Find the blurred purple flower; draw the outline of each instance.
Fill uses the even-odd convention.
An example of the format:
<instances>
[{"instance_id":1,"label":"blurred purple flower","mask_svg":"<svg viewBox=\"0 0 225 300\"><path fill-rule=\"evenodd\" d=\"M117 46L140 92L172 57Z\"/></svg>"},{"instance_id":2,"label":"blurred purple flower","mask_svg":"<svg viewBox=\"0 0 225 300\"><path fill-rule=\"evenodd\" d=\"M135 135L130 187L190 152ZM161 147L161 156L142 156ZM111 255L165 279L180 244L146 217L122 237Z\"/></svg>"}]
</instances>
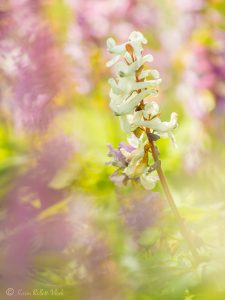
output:
<instances>
[{"instance_id":1,"label":"blurred purple flower","mask_svg":"<svg viewBox=\"0 0 225 300\"><path fill-rule=\"evenodd\" d=\"M110 260L110 252L109 248L107 244L107 240L103 233L99 229L96 225L96 220L98 215L95 210L91 202L91 200L84 196L80 195L75 197L73 202L71 202L70 209L70 218L71 226L73 230L73 244L75 256L76 261L79 266L83 266L87 272L87 276L86 281L88 278L94 281L100 276L104 276L105 272L105 262Z\"/></svg>"},{"instance_id":2,"label":"blurred purple flower","mask_svg":"<svg viewBox=\"0 0 225 300\"><path fill-rule=\"evenodd\" d=\"M161 198L159 193L150 192L141 197L136 198L132 198L128 204L123 204L121 210L121 215L127 228L136 236L139 236L143 231L149 227L153 226L159 217L161 211L163 206Z\"/></svg>"}]
</instances>

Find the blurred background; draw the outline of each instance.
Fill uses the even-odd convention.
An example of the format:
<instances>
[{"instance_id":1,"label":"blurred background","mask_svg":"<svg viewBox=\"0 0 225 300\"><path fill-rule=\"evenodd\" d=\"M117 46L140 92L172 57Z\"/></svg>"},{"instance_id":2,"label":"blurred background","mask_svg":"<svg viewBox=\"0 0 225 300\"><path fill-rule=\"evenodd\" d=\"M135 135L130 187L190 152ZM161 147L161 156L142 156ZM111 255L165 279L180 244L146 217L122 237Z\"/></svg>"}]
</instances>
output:
<instances>
[{"instance_id":1,"label":"blurred background","mask_svg":"<svg viewBox=\"0 0 225 300\"><path fill-rule=\"evenodd\" d=\"M105 299L120 300L196 299L200 300L225 299L225 197L225 4L222 0L8 0L0 0L0 221L0 299L30 299L101 300ZM126 142L126 136L121 130L117 119L109 109L109 87L107 81L112 72L104 66L110 56L106 50L106 38L113 37L120 43L126 41L132 30L140 31L146 36L150 53L155 57L152 66L160 71L162 82L157 100L161 104L161 119L168 119L172 111L179 113L179 126L175 132L178 148L174 148L169 140L163 139L158 142L162 164L175 199L184 220L195 240L196 246L203 259L198 266L193 267L192 258L158 184L153 192L145 192L142 188L135 186L116 187L109 179L114 169L104 164L108 161L106 144L112 144L115 148L121 140Z\"/></svg>"}]
</instances>

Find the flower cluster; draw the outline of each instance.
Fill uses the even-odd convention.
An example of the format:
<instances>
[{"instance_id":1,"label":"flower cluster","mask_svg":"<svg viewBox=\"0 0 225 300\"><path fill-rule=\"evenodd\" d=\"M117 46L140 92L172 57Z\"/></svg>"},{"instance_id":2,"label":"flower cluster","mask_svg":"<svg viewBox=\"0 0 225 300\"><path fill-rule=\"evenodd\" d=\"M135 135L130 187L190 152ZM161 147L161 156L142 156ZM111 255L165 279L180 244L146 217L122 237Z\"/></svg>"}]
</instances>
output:
<instances>
[{"instance_id":1,"label":"flower cluster","mask_svg":"<svg viewBox=\"0 0 225 300\"><path fill-rule=\"evenodd\" d=\"M142 185L145 189L153 189L158 179L158 176L154 176L150 173L154 170L154 165L149 166L148 155L149 146L147 141L140 141L140 144L136 148L131 145L127 144L120 143L118 149L113 149L111 145L109 145L109 156L112 157L112 160L106 164L111 164L117 168L115 172L111 175L110 179L117 185L121 186L127 184L128 180L139 182L140 181Z\"/></svg>"},{"instance_id":2,"label":"flower cluster","mask_svg":"<svg viewBox=\"0 0 225 300\"><path fill-rule=\"evenodd\" d=\"M150 165L149 153L151 148L147 136L151 135L153 139L169 136L174 141L172 131L177 125L177 114L172 112L170 121L163 123L159 117L160 113L159 106L156 102L150 101L147 97L157 96L158 92L158 87L161 82L160 76L158 71L153 69L146 69L145 64L153 61L152 55L143 55L143 50L142 46L148 42L141 33L134 31L129 36L128 42L118 45L112 37L107 40L107 47L109 52L115 56L107 63L107 67L115 66L116 78L110 78L109 83L111 87L110 94L110 107L114 113L120 120L121 127L128 135L128 139L129 145L120 144L118 149L114 150L111 146L109 154L113 159L110 163L118 168L111 178L118 184L125 184L129 179L133 180L140 181L145 189L153 189L158 178L150 173L156 169L154 165Z\"/></svg>"}]
</instances>

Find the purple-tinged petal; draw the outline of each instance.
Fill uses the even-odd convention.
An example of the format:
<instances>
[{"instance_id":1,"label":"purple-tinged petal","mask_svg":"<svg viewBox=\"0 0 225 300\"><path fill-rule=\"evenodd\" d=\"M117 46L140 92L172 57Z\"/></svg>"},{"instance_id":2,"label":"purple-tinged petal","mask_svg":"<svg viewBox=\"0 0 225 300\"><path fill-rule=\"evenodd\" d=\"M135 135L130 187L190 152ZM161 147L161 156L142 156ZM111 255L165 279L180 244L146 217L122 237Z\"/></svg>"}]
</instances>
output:
<instances>
[{"instance_id":1,"label":"purple-tinged petal","mask_svg":"<svg viewBox=\"0 0 225 300\"><path fill-rule=\"evenodd\" d=\"M110 163L113 165L121 167L122 166L126 166L126 162L125 159L122 154L120 150L121 149L115 149L111 146L113 145L107 145L109 149L109 151L108 156L113 158L113 161Z\"/></svg>"},{"instance_id":2,"label":"purple-tinged petal","mask_svg":"<svg viewBox=\"0 0 225 300\"><path fill-rule=\"evenodd\" d=\"M122 142L120 143L118 148L121 149L122 148L126 151L130 153L136 149L132 146L128 144L126 144Z\"/></svg>"},{"instance_id":3,"label":"purple-tinged petal","mask_svg":"<svg viewBox=\"0 0 225 300\"><path fill-rule=\"evenodd\" d=\"M118 173L118 171L116 171L109 177L112 182L116 185L118 186L122 186L126 185L126 183L128 179L126 175L124 174Z\"/></svg>"}]
</instances>

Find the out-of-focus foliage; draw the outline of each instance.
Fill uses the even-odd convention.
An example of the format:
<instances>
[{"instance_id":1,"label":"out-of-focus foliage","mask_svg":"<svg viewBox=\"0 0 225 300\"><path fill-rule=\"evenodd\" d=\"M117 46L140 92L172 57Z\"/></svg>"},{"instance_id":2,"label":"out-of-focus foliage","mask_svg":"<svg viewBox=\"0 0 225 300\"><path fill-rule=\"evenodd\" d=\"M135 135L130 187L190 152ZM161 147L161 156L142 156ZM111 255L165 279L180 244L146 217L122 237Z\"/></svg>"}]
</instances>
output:
<instances>
[{"instance_id":1,"label":"out-of-focus foliage","mask_svg":"<svg viewBox=\"0 0 225 300\"><path fill-rule=\"evenodd\" d=\"M13 288L17 299L35 299L35 293L47 292L45 299L86 300L118 299L125 300L148 300L169 299L198 300L225 299L224 281L225 221L225 82L225 3L221 0L71 0L2 0L0 4L0 221L0 299L8 299L6 289ZM147 193L135 185L117 188L108 179L114 168L104 165L107 160L107 143L117 147L119 142L126 139L108 106L109 98L107 80L111 75L104 65L109 58L105 44L107 37L113 36L122 43L133 30L141 31L146 36L155 59L151 66L158 69L163 80L159 92L162 118L167 118L172 110L179 112L179 126L175 132L178 148L174 149L169 141L162 139L158 142L162 164L181 214L192 233L202 259L199 265L193 266L192 259L159 185L151 193Z\"/></svg>"}]
</instances>

